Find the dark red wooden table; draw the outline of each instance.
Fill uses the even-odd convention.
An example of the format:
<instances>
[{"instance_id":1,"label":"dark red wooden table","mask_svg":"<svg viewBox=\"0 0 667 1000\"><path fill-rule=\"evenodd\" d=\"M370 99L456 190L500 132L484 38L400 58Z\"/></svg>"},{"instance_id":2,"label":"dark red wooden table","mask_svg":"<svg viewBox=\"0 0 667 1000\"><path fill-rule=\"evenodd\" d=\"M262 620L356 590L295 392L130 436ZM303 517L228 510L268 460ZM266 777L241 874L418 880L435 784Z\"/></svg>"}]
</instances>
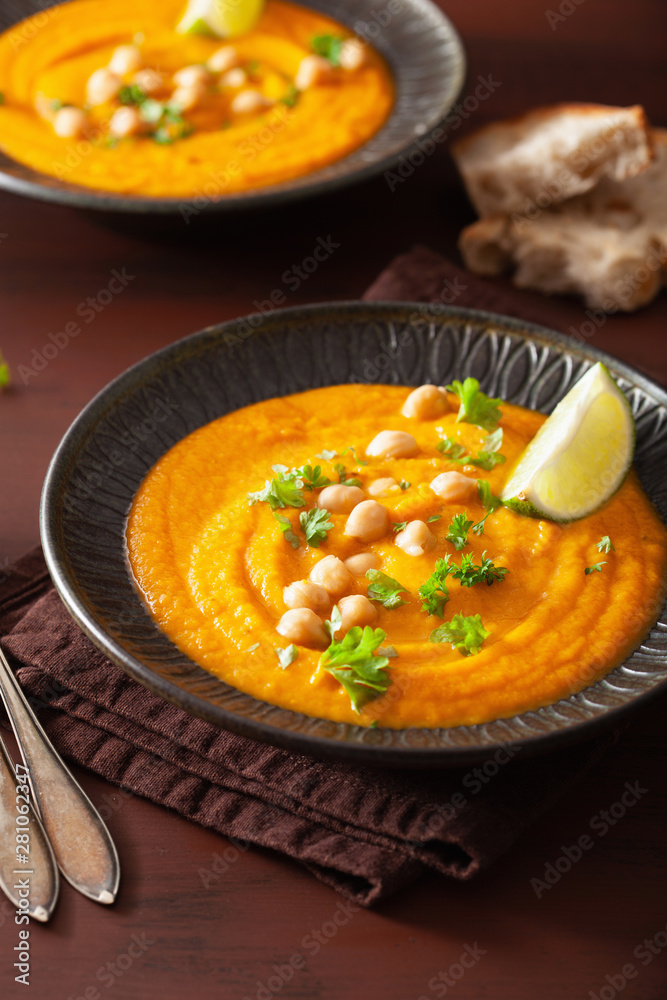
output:
<instances>
[{"instance_id":1,"label":"dark red wooden table","mask_svg":"<svg viewBox=\"0 0 667 1000\"><path fill-rule=\"evenodd\" d=\"M667 904L665 892L665 697L638 714L618 744L488 872L470 884L456 884L433 874L372 912L356 910L294 863L263 850L234 851L226 840L78 770L77 775L107 819L120 851L124 877L118 902L111 910L95 906L64 886L56 917L47 928L32 926L31 984L27 991L12 978L17 931L9 903L0 898L0 996L53 1000L114 996L125 998L295 998L411 1000L448 996L463 1000L612 1000L663 1000L667 994ZM13 388L0 396L0 570L38 540L38 494L50 455L73 417L98 389L140 357L205 325L252 311L279 289L288 304L358 297L391 256L420 241L454 257L457 232L472 216L444 146L392 193L382 177L344 193L285 211L228 222L223 215L203 226L110 228L109 220L4 195L0 198L0 344L13 370ZM554 0L551 9L539 0L449 0L443 5L462 33L470 60L469 83L490 74L499 84L466 124L466 128L543 103L568 99L644 105L653 123L667 125L665 62L667 11L661 0ZM638 314L609 317L589 340L667 383L667 295ZM541 878L586 833L593 844L539 899L531 880ZM87 309L98 309L114 270L129 276L124 287L74 338L57 337ZM553 300L552 325L576 333L589 318L575 300ZM293 275L321 237L338 245L316 272L297 281ZM640 789L636 805L621 805L626 782Z\"/></svg>"}]
</instances>

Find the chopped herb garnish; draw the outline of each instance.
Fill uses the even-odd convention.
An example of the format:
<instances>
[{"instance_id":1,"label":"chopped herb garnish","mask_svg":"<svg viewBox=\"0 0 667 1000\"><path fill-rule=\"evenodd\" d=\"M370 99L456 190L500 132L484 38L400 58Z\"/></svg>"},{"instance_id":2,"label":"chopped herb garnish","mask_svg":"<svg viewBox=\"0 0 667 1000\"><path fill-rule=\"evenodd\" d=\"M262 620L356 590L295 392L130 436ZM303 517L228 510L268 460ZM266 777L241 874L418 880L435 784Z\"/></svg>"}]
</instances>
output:
<instances>
[{"instance_id":1,"label":"chopped herb garnish","mask_svg":"<svg viewBox=\"0 0 667 1000\"><path fill-rule=\"evenodd\" d=\"M329 519L330 515L329 511L323 508L314 508L306 512L304 510L299 516L300 525L305 534L308 545L312 547L319 548L322 541L326 541L328 536L327 532L335 526Z\"/></svg>"},{"instance_id":2,"label":"chopped herb garnish","mask_svg":"<svg viewBox=\"0 0 667 1000\"><path fill-rule=\"evenodd\" d=\"M426 523L432 523L436 521L440 520L442 515L433 515L428 518Z\"/></svg>"},{"instance_id":3,"label":"chopped herb garnish","mask_svg":"<svg viewBox=\"0 0 667 1000\"><path fill-rule=\"evenodd\" d=\"M316 455L315 457L326 461L330 461L338 455L337 451L333 450L324 449L321 453Z\"/></svg>"},{"instance_id":4,"label":"chopped herb garnish","mask_svg":"<svg viewBox=\"0 0 667 1000\"><path fill-rule=\"evenodd\" d=\"M337 605L332 606L331 619L324 622L324 626L333 642L335 634L342 626L342 615Z\"/></svg>"},{"instance_id":5,"label":"chopped herb garnish","mask_svg":"<svg viewBox=\"0 0 667 1000\"><path fill-rule=\"evenodd\" d=\"M466 454L466 448L459 443L448 437L446 437L436 444L436 449L440 451L446 457L453 461L460 461Z\"/></svg>"},{"instance_id":6,"label":"chopped herb garnish","mask_svg":"<svg viewBox=\"0 0 667 1000\"><path fill-rule=\"evenodd\" d=\"M467 513L458 513L453 519L449 526L448 533L445 538L452 543L457 551L461 550L466 545L468 540L467 535L474 522L467 518Z\"/></svg>"},{"instance_id":7,"label":"chopped herb garnish","mask_svg":"<svg viewBox=\"0 0 667 1000\"><path fill-rule=\"evenodd\" d=\"M129 84L121 87L118 93L118 98L121 104L126 105L140 105L148 98L146 93L138 84Z\"/></svg>"},{"instance_id":8,"label":"chopped herb garnish","mask_svg":"<svg viewBox=\"0 0 667 1000\"><path fill-rule=\"evenodd\" d=\"M406 528L408 521L402 522L393 522L393 531L398 532L402 531Z\"/></svg>"},{"instance_id":9,"label":"chopped herb garnish","mask_svg":"<svg viewBox=\"0 0 667 1000\"><path fill-rule=\"evenodd\" d=\"M267 502L273 510L286 507L302 507L306 505L302 490L302 480L295 474L290 472L287 474L279 473L277 478L270 480L266 480L264 489L256 492L247 493L250 505L260 502Z\"/></svg>"},{"instance_id":10,"label":"chopped herb garnish","mask_svg":"<svg viewBox=\"0 0 667 1000\"><path fill-rule=\"evenodd\" d=\"M606 560L585 568L585 575L589 575L594 572L602 573L602 566L607 564Z\"/></svg>"},{"instance_id":11,"label":"chopped herb garnish","mask_svg":"<svg viewBox=\"0 0 667 1000\"><path fill-rule=\"evenodd\" d=\"M357 465L365 466L369 464L367 463L369 462L359 459L356 453L355 446L349 446L341 453L341 457L350 452L354 458Z\"/></svg>"},{"instance_id":12,"label":"chopped herb garnish","mask_svg":"<svg viewBox=\"0 0 667 1000\"><path fill-rule=\"evenodd\" d=\"M606 554L611 551L615 551L615 547L611 541L610 537L608 535L604 535L596 545L599 552L603 552Z\"/></svg>"},{"instance_id":13,"label":"chopped herb garnish","mask_svg":"<svg viewBox=\"0 0 667 1000\"><path fill-rule=\"evenodd\" d=\"M299 652L297 646L294 644L290 644L287 648L274 647L274 648L279 660L280 668L285 669L293 663L297 659Z\"/></svg>"},{"instance_id":14,"label":"chopped herb garnish","mask_svg":"<svg viewBox=\"0 0 667 1000\"><path fill-rule=\"evenodd\" d=\"M5 101L4 93L0 92L0 106L3 105L4 105Z\"/></svg>"},{"instance_id":15,"label":"chopped herb garnish","mask_svg":"<svg viewBox=\"0 0 667 1000\"><path fill-rule=\"evenodd\" d=\"M442 625L431 632L430 641L434 643L450 642L453 648L457 650L464 656L478 654L484 641L490 634L484 627L479 614L467 617L461 614L457 614L452 617L451 621Z\"/></svg>"},{"instance_id":16,"label":"chopped herb garnish","mask_svg":"<svg viewBox=\"0 0 667 1000\"><path fill-rule=\"evenodd\" d=\"M479 583L485 583L490 586L497 581L502 581L509 571L504 567L496 567L492 560L486 557L486 552L483 551L481 565L475 565L473 561L474 557L472 553L463 555L460 567L454 565L451 569L451 575L465 587L471 587Z\"/></svg>"},{"instance_id":17,"label":"chopped herb garnish","mask_svg":"<svg viewBox=\"0 0 667 1000\"><path fill-rule=\"evenodd\" d=\"M411 593L408 589L391 577L377 569L369 569L366 573L366 577L369 581L367 592L367 597L378 602L388 609L395 609L407 603L400 595L402 592Z\"/></svg>"},{"instance_id":18,"label":"chopped herb garnish","mask_svg":"<svg viewBox=\"0 0 667 1000\"><path fill-rule=\"evenodd\" d=\"M0 388L4 387L8 385L10 381L10 376L9 367L4 358L0 350Z\"/></svg>"},{"instance_id":19,"label":"chopped herb garnish","mask_svg":"<svg viewBox=\"0 0 667 1000\"><path fill-rule=\"evenodd\" d=\"M381 655L390 658L395 658L399 655L397 651L393 645L383 647L378 647L377 653Z\"/></svg>"},{"instance_id":20,"label":"chopped herb garnish","mask_svg":"<svg viewBox=\"0 0 667 1000\"><path fill-rule=\"evenodd\" d=\"M478 480L477 485L478 494L481 501L487 512L483 518L473 526L472 530L476 534L481 536L484 532L484 523L489 515L503 505L501 499L492 493L490 485L487 480Z\"/></svg>"},{"instance_id":21,"label":"chopped herb garnish","mask_svg":"<svg viewBox=\"0 0 667 1000\"><path fill-rule=\"evenodd\" d=\"M285 539L294 549L298 549L300 545L299 539L293 530L292 522L285 516L274 511L273 516L276 520Z\"/></svg>"},{"instance_id":22,"label":"chopped herb garnish","mask_svg":"<svg viewBox=\"0 0 667 1000\"><path fill-rule=\"evenodd\" d=\"M412 484L408 481L405 480L401 480L398 485L402 491L409 489Z\"/></svg>"},{"instance_id":23,"label":"chopped herb garnish","mask_svg":"<svg viewBox=\"0 0 667 1000\"><path fill-rule=\"evenodd\" d=\"M322 474L321 467L318 465L313 468L311 465L307 464L301 467L289 471L303 480L303 488L310 491L315 489L319 489L331 484L331 480ZM274 471L277 471L279 467L273 466Z\"/></svg>"},{"instance_id":24,"label":"chopped herb garnish","mask_svg":"<svg viewBox=\"0 0 667 1000\"><path fill-rule=\"evenodd\" d=\"M421 586L418 592L419 596L422 600L422 607L428 614L443 617L444 613L444 605L449 601L449 593L447 585L447 578L453 571L455 567L449 563L450 556L446 556L436 562L433 572L426 582Z\"/></svg>"},{"instance_id":25,"label":"chopped herb garnish","mask_svg":"<svg viewBox=\"0 0 667 1000\"><path fill-rule=\"evenodd\" d=\"M246 68L246 72L250 75L256 73L260 66L260 62L255 59L248 61Z\"/></svg>"},{"instance_id":26,"label":"chopped herb garnish","mask_svg":"<svg viewBox=\"0 0 667 1000\"><path fill-rule=\"evenodd\" d=\"M361 487L361 480L355 477L348 477L345 467L339 463L334 464L334 468L338 475L340 484L344 485Z\"/></svg>"},{"instance_id":27,"label":"chopped herb garnish","mask_svg":"<svg viewBox=\"0 0 667 1000\"><path fill-rule=\"evenodd\" d=\"M319 35L312 38L312 47L314 52L326 59L334 66L340 66L340 55L343 43L343 38L339 36L329 35Z\"/></svg>"},{"instance_id":28,"label":"chopped herb garnish","mask_svg":"<svg viewBox=\"0 0 667 1000\"><path fill-rule=\"evenodd\" d=\"M353 626L340 640L332 639L331 644L321 657L319 664L337 679L349 695L353 709L357 712L368 702L385 693L391 684L391 677L384 671L389 662L388 657L374 654L386 637L386 633L380 628L374 630L369 626Z\"/></svg>"},{"instance_id":29,"label":"chopped herb garnish","mask_svg":"<svg viewBox=\"0 0 667 1000\"><path fill-rule=\"evenodd\" d=\"M140 118L147 123L154 124L158 123L164 114L164 106L161 102L148 98L140 104L139 111Z\"/></svg>"},{"instance_id":30,"label":"chopped herb garnish","mask_svg":"<svg viewBox=\"0 0 667 1000\"><path fill-rule=\"evenodd\" d=\"M282 103L288 107L295 107L300 93L296 87L292 83L284 96L280 99L280 103Z\"/></svg>"},{"instance_id":31,"label":"chopped herb garnish","mask_svg":"<svg viewBox=\"0 0 667 1000\"><path fill-rule=\"evenodd\" d=\"M490 432L495 430L502 415L498 405L503 401L496 398L491 398L481 391L477 379L469 377L462 383L456 379L446 387L447 391L455 393L460 399L460 406L456 421L461 422L472 423Z\"/></svg>"}]
</instances>

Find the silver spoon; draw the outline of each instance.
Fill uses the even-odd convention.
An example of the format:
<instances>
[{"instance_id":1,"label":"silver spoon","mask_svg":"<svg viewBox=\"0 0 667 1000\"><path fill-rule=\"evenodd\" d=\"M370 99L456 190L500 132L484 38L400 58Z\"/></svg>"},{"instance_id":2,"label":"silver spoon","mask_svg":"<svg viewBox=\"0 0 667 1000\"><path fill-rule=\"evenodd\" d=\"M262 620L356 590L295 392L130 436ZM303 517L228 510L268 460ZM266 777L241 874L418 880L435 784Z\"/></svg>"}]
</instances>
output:
<instances>
[{"instance_id":1,"label":"silver spoon","mask_svg":"<svg viewBox=\"0 0 667 1000\"><path fill-rule=\"evenodd\" d=\"M114 903L120 880L119 858L114 843L101 817L53 747L27 702L0 648L0 694L7 710L28 774L35 806L52 847L61 872L73 887L92 900L105 904Z\"/></svg>"},{"instance_id":2,"label":"silver spoon","mask_svg":"<svg viewBox=\"0 0 667 1000\"><path fill-rule=\"evenodd\" d=\"M21 765L16 769L3 741L0 736L0 887L19 912L19 920L25 911L30 918L45 922L49 920L57 901L59 890L59 878L57 864L50 844L40 821L30 805L30 792L25 790L25 776Z\"/></svg>"}]
</instances>

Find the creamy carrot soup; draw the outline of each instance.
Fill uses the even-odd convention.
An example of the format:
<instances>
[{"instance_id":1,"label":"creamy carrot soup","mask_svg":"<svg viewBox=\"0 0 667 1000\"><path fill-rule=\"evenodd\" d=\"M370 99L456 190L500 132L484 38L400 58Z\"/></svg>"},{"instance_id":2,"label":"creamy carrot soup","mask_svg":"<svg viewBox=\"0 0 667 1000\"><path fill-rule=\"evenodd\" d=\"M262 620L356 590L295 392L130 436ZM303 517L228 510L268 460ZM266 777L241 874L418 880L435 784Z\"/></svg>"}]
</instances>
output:
<instances>
[{"instance_id":1,"label":"creamy carrot soup","mask_svg":"<svg viewBox=\"0 0 667 1000\"><path fill-rule=\"evenodd\" d=\"M459 399L439 387L341 385L262 402L218 419L181 440L151 470L137 494L128 521L127 540L134 577L155 621L183 652L232 686L271 703L318 717L393 728L451 726L484 722L542 706L581 690L622 662L659 614L667 556L667 533L632 472L612 499L594 514L567 524L521 516L497 501L512 465L546 418L540 414L502 402L494 431L458 419Z\"/></svg>"},{"instance_id":2,"label":"creamy carrot soup","mask_svg":"<svg viewBox=\"0 0 667 1000\"><path fill-rule=\"evenodd\" d=\"M284 0L269 0L255 28L229 42L199 34L179 34L175 31L184 0L74 0L34 16L0 36L0 150L21 162L65 181L108 191L155 196L195 196L211 198L285 181L321 168L356 150L382 126L395 100L391 75L380 55L332 19Z\"/></svg>"}]
</instances>

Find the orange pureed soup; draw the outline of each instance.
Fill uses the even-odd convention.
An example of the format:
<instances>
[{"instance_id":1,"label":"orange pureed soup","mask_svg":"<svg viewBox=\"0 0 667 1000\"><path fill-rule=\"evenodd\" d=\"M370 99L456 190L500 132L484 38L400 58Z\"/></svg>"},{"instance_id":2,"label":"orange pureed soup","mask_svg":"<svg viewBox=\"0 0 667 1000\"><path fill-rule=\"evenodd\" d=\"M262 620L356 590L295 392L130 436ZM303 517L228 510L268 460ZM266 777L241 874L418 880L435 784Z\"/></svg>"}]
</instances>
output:
<instances>
[{"instance_id":1,"label":"orange pureed soup","mask_svg":"<svg viewBox=\"0 0 667 1000\"><path fill-rule=\"evenodd\" d=\"M269 0L254 29L228 43L220 39L174 31L184 7L184 0L76 0L41 12L0 36L0 149L18 161L65 181L108 191L157 196L213 198L281 182L317 170L351 153L377 132L389 114L394 101L393 79L383 59L368 45L355 41L347 28L314 11L280 0Z\"/></svg>"},{"instance_id":2,"label":"orange pureed soup","mask_svg":"<svg viewBox=\"0 0 667 1000\"><path fill-rule=\"evenodd\" d=\"M538 413L503 403L501 453L507 461L488 469L464 461L482 451L487 432L472 424L456 422L458 399L434 387L417 391L395 386L341 385L270 400L233 412L199 429L173 447L151 470L138 492L128 520L127 539L134 576L155 621L183 652L231 685L268 702L317 717L393 728L451 726L484 722L542 706L581 690L621 663L659 614L667 556L667 534L632 471L616 495L597 513L566 525L522 516L500 506L478 527L491 505L481 479L499 495L512 464L546 418ZM330 640L322 621L335 621L334 601L344 620L333 636L339 644L352 624L380 637L369 656L388 654L378 690L366 687L357 713L345 684L320 661ZM462 620L474 620L467 647L449 634L443 641L432 641L444 624ZM449 601L427 581L443 563L458 567L445 578ZM277 497L304 505L271 508ZM597 544L607 536L614 548L600 552ZM323 480L345 486L332 490Z\"/></svg>"}]
</instances>

